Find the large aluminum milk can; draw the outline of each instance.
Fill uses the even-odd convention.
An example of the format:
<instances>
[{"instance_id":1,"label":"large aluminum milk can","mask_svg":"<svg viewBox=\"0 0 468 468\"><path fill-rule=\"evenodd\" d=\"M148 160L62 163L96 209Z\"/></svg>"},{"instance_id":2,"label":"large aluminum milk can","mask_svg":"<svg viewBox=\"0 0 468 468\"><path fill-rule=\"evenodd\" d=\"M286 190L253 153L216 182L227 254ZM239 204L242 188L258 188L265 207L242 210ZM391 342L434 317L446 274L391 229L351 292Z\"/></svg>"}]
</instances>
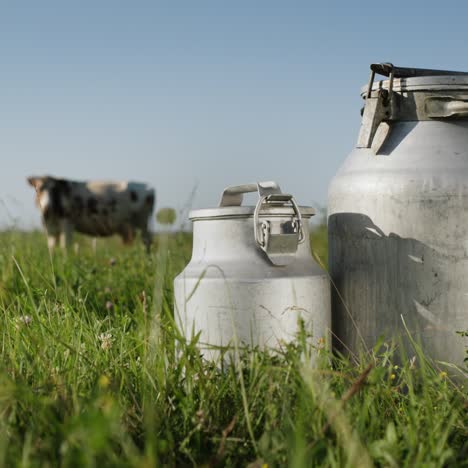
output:
<instances>
[{"instance_id":1,"label":"large aluminum milk can","mask_svg":"<svg viewBox=\"0 0 468 468\"><path fill-rule=\"evenodd\" d=\"M363 92L365 103L358 143L341 167L331 183L328 197L329 258L330 272L336 288L332 298L332 329L336 337L336 346L356 352L362 346L369 348L376 344L380 336L405 344L407 353L413 353L412 340L420 343L427 356L436 360L462 365L465 354L464 338L456 331L468 330L468 73L401 68L388 64L371 65L371 80ZM375 74L388 76L387 80L374 83Z\"/></svg>"},{"instance_id":2,"label":"large aluminum milk can","mask_svg":"<svg viewBox=\"0 0 468 468\"><path fill-rule=\"evenodd\" d=\"M330 323L330 291L328 278L312 258L310 248L308 222L314 211L309 207L299 207L291 195L282 193L278 185L272 181L225 188L219 208L195 210L190 213L190 218L193 222L193 254L190 262L182 273L174 281L176 319L188 340L200 331L199 345L205 358L215 360L220 356L214 347L237 346L257 346L261 348L276 348L283 343L292 341L304 327L311 344L316 344L323 339L327 341ZM257 206L241 206L244 193L258 191L259 198Z\"/></svg>"}]
</instances>

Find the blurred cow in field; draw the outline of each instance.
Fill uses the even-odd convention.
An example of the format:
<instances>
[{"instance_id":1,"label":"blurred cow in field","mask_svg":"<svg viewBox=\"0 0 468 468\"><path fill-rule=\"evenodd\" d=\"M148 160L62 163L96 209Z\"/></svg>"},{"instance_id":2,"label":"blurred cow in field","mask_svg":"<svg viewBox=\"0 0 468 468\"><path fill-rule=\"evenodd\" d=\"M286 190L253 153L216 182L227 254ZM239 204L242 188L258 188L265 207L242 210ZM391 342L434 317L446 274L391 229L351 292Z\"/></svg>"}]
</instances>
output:
<instances>
[{"instance_id":1,"label":"blurred cow in field","mask_svg":"<svg viewBox=\"0 0 468 468\"><path fill-rule=\"evenodd\" d=\"M67 247L71 245L73 231L85 234L102 237L117 234L121 236L125 244L130 244L133 240L137 230L141 231L141 237L148 251L151 243L151 234L148 228L149 219L153 211L155 200L155 190L145 184L132 182L104 182L94 181L84 182L68 180L47 176L33 177L26 179L36 189L36 203L41 212L43 224L47 232L49 248L54 248L60 240L61 247Z\"/></svg>"}]
</instances>

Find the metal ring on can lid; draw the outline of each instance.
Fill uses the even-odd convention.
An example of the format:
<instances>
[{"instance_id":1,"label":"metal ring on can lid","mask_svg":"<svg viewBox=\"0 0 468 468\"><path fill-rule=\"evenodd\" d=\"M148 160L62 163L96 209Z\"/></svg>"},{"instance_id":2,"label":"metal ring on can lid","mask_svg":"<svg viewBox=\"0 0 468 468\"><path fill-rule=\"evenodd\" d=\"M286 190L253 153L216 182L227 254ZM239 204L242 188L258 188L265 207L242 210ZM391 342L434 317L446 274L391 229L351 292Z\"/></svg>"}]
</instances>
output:
<instances>
[{"instance_id":1,"label":"metal ring on can lid","mask_svg":"<svg viewBox=\"0 0 468 468\"><path fill-rule=\"evenodd\" d=\"M378 64L371 64L371 75L368 85L361 88L361 93L362 97L369 96L370 92L374 92L382 89L390 92L394 91L399 92L449 90L464 90L468 89L468 72L411 68L397 67L390 63L380 63ZM389 77L389 80L374 81L376 74Z\"/></svg>"},{"instance_id":2,"label":"metal ring on can lid","mask_svg":"<svg viewBox=\"0 0 468 468\"><path fill-rule=\"evenodd\" d=\"M189 214L189 219L193 221L216 219L254 218L255 206L242 206L240 207L221 207L191 210ZM265 207L259 215L260 218L265 217L281 217L288 216L291 212L291 210L283 207ZM308 219L315 215L315 208L308 206L298 206L302 218Z\"/></svg>"},{"instance_id":3,"label":"metal ring on can lid","mask_svg":"<svg viewBox=\"0 0 468 468\"><path fill-rule=\"evenodd\" d=\"M419 77L394 79L392 89L397 92L437 91L448 90L456 91L457 90L468 90L468 74L465 76L455 75ZM373 93L381 89L388 90L390 85L390 80L389 79L374 82L371 89ZM361 87L361 96L365 97L368 91L368 85Z\"/></svg>"}]
</instances>

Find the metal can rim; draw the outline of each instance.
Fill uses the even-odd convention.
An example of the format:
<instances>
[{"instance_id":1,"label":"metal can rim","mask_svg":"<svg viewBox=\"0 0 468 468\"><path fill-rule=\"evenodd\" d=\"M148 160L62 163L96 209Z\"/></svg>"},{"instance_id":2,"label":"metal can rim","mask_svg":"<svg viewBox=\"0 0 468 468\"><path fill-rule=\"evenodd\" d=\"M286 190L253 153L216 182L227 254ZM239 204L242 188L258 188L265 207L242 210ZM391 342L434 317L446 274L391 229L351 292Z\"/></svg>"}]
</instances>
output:
<instances>
[{"instance_id":1,"label":"metal can rim","mask_svg":"<svg viewBox=\"0 0 468 468\"><path fill-rule=\"evenodd\" d=\"M468 90L468 76L458 75L442 75L438 76L429 76L405 78L395 78L393 84L393 90L397 92L425 91L452 90ZM390 80L386 79L387 80L375 81L371 89L375 91L381 88L388 89ZM366 85L361 88L361 95L365 96L368 90L368 85Z\"/></svg>"},{"instance_id":2,"label":"metal can rim","mask_svg":"<svg viewBox=\"0 0 468 468\"><path fill-rule=\"evenodd\" d=\"M189 218L192 221L216 219L234 219L251 218L254 216L255 208L254 206L242 206L238 207L223 207L199 209L190 211ZM274 217L291 216L291 210L286 207L264 207L259 217ZM307 206L301 206L299 207L302 217L307 219L311 217L315 214L314 208Z\"/></svg>"}]
</instances>

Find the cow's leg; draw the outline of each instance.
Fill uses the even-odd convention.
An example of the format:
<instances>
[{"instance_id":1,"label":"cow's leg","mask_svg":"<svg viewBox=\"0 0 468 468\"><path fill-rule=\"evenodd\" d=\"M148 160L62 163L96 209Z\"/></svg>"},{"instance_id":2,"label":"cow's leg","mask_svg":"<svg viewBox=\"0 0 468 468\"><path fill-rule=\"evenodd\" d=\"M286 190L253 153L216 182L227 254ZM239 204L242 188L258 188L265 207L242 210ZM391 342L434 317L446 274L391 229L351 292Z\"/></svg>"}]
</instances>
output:
<instances>
[{"instance_id":1,"label":"cow's leg","mask_svg":"<svg viewBox=\"0 0 468 468\"><path fill-rule=\"evenodd\" d=\"M146 248L147 253L150 253L152 241L152 235L146 226L145 228L142 228L141 233L142 240Z\"/></svg>"},{"instance_id":2,"label":"cow's leg","mask_svg":"<svg viewBox=\"0 0 468 468\"><path fill-rule=\"evenodd\" d=\"M60 244L62 248L70 248L72 244L73 231L73 227L70 222L66 221L65 220L62 224L62 231L60 235Z\"/></svg>"},{"instance_id":3,"label":"cow's leg","mask_svg":"<svg viewBox=\"0 0 468 468\"><path fill-rule=\"evenodd\" d=\"M122 229L121 234L121 236L124 244L126 245L130 245L133 243L134 235L134 231L132 227L130 226L126 226Z\"/></svg>"},{"instance_id":4,"label":"cow's leg","mask_svg":"<svg viewBox=\"0 0 468 468\"><path fill-rule=\"evenodd\" d=\"M42 218L43 225L47 238L47 243L49 251L52 252L57 245L58 244L60 231L59 227L53 220L47 219L44 215Z\"/></svg>"},{"instance_id":5,"label":"cow's leg","mask_svg":"<svg viewBox=\"0 0 468 468\"><path fill-rule=\"evenodd\" d=\"M59 235L52 234L48 234L47 237L47 241L48 247L50 251L53 251L59 241Z\"/></svg>"}]
</instances>

